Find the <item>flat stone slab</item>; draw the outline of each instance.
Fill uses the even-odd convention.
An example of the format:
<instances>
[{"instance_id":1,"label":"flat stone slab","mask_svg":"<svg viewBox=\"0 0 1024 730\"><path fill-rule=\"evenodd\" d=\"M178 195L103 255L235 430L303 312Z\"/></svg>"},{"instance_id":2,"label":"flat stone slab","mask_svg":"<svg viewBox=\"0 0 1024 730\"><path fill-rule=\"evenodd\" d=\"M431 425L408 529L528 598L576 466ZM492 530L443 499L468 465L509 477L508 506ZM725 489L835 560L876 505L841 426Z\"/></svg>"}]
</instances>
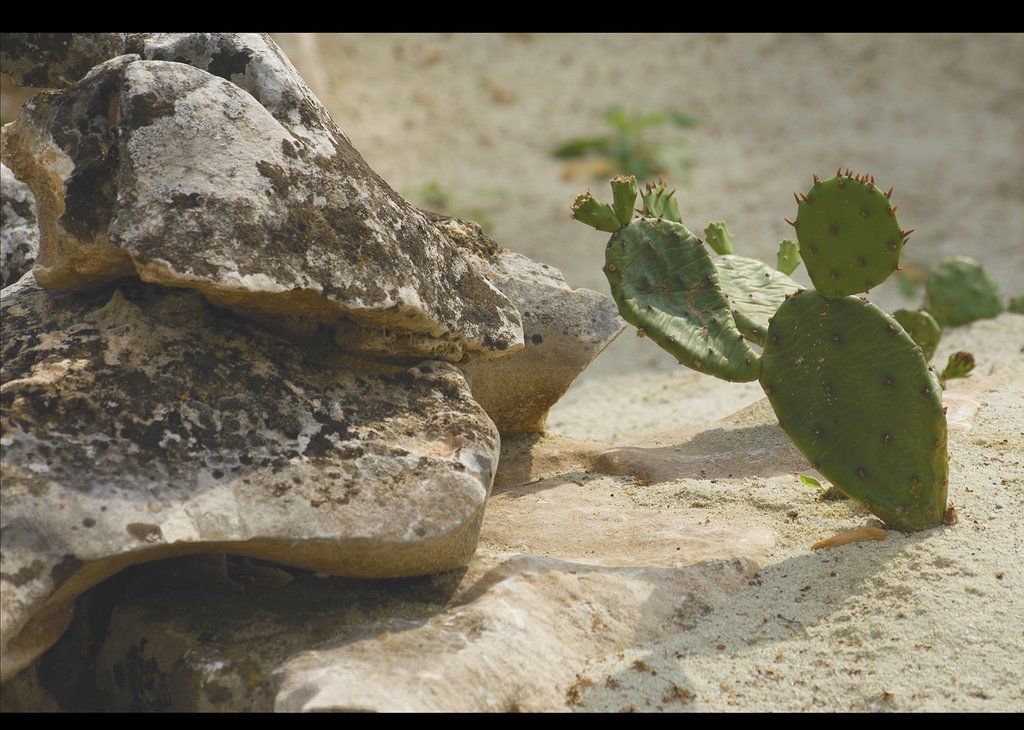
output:
<instances>
[{"instance_id":1,"label":"flat stone slab","mask_svg":"<svg viewBox=\"0 0 1024 730\"><path fill-rule=\"evenodd\" d=\"M339 575L386 577L416 575L455 569L471 559L498 455L498 432L471 396L463 374L451 364L427 360L411 367L388 366L342 355L327 341L307 341L302 349L206 303L197 293L134 283L88 295L59 294L39 288L29 275L2 293L3 338L0 443L3 447L2 518L2 629L4 678L27 664L61 635L77 594L128 565L186 553L232 552Z\"/></svg>"}]
</instances>

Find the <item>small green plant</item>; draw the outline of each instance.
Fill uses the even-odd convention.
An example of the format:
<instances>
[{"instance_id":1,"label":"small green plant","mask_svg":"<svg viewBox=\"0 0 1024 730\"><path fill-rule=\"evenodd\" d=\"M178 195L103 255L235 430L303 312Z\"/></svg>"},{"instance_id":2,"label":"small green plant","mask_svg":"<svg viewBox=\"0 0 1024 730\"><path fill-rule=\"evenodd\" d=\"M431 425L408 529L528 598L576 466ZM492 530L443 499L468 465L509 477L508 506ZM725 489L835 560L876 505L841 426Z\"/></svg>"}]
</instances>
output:
<instances>
[{"instance_id":1,"label":"small green plant","mask_svg":"<svg viewBox=\"0 0 1024 730\"><path fill-rule=\"evenodd\" d=\"M818 492L819 496L823 496L827 492L828 488L817 479L808 475L803 474L799 474L799 479L803 485L813 489Z\"/></svg>"},{"instance_id":2,"label":"small green plant","mask_svg":"<svg viewBox=\"0 0 1024 730\"><path fill-rule=\"evenodd\" d=\"M846 499L846 495L837 489L827 484L823 484L817 479L811 476L803 474L798 475L801 484L815 490L820 501L832 501Z\"/></svg>"},{"instance_id":3,"label":"small green plant","mask_svg":"<svg viewBox=\"0 0 1024 730\"><path fill-rule=\"evenodd\" d=\"M807 193L797 195L796 244L815 288L806 290L781 272L753 259L711 251L682 224L677 205L663 184L647 186L639 216L632 216L638 190L634 177L612 179L614 206L598 202L588 192L573 203L573 217L612 234L607 244L604 270L621 315L686 366L730 381L759 381L786 433L816 469L840 491L857 500L892 527L914 531L941 525L946 515L947 475L947 432L938 376L929 367L920 348L897 320L858 295L878 285L897 270L901 251L911 231L902 230L889 194L876 186L873 177L840 171L833 179L815 179ZM764 347L759 355L749 343ZM720 238L724 226L712 232ZM725 250L721 237L715 247Z\"/></svg>"},{"instance_id":4,"label":"small green plant","mask_svg":"<svg viewBox=\"0 0 1024 730\"><path fill-rule=\"evenodd\" d=\"M552 156L563 159L591 158L597 162L591 168L596 178L619 173L643 179L663 174L680 181L685 180L696 158L689 144L677 137L656 134L659 127L691 128L697 125L692 117L676 113L652 113L628 112L616 104L605 111L603 119L613 130L607 135L572 138L552 150Z\"/></svg>"},{"instance_id":5,"label":"small green plant","mask_svg":"<svg viewBox=\"0 0 1024 730\"><path fill-rule=\"evenodd\" d=\"M493 220L488 211L504 202L506 195L505 190L500 188L482 188L472 191L477 203L464 206L453 202L453 197L437 180L431 180L413 192L408 197L422 207L437 213L478 223L485 232L490 232L493 227Z\"/></svg>"},{"instance_id":6,"label":"small green plant","mask_svg":"<svg viewBox=\"0 0 1024 730\"><path fill-rule=\"evenodd\" d=\"M975 367L975 360L972 353L963 351L959 351L949 356L947 364L940 375L940 380L943 384L948 380L967 377L972 372Z\"/></svg>"}]
</instances>

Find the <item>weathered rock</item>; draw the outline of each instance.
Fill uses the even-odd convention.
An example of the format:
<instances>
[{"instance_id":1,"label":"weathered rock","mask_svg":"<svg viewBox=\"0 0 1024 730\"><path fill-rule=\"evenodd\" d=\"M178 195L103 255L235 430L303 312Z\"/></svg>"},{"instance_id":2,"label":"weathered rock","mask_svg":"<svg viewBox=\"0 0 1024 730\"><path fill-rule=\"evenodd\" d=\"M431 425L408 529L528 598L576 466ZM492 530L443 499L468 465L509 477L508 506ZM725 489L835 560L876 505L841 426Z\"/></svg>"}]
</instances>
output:
<instances>
[{"instance_id":1,"label":"weathered rock","mask_svg":"<svg viewBox=\"0 0 1024 730\"><path fill-rule=\"evenodd\" d=\"M643 557L623 551L624 540L605 550L606 530L598 527L584 543L588 552L601 547L601 557L583 556L578 560L482 550L466 570L425 578L384 583L286 573L264 565L251 576L245 566L229 563L229 580L197 582L184 568L175 575L155 565L129 589L127 599L115 608L97 664L97 689L110 698L114 710L354 710L409 711L551 710L563 707L574 678L590 659L695 627L708 612L745 584L771 551L770 534L723 527L678 528L657 534L658 549L643 550Z\"/></svg>"},{"instance_id":2,"label":"weathered rock","mask_svg":"<svg viewBox=\"0 0 1024 730\"><path fill-rule=\"evenodd\" d=\"M46 712L51 713L61 711L61 707L49 689L39 676L38 665L32 665L21 672L0 687L0 707L4 713L9 712Z\"/></svg>"},{"instance_id":3,"label":"weathered rock","mask_svg":"<svg viewBox=\"0 0 1024 730\"><path fill-rule=\"evenodd\" d=\"M276 692L274 670L289 657L311 648L362 637L372 626L426 620L441 611L459 583L460 571L400 581L376 581L319 576L303 571L289 571L230 557L219 580L178 559L145 566L129 586L127 598L113 609L106 640L96 660L95 691L109 698L108 711L272 711Z\"/></svg>"},{"instance_id":4,"label":"weathered rock","mask_svg":"<svg viewBox=\"0 0 1024 730\"><path fill-rule=\"evenodd\" d=\"M209 33L5 33L0 54L1 69L20 84L56 88L67 86L84 78L93 67L118 56L133 54L147 60L161 60L187 64L234 83L250 94L298 138L303 138L326 156L334 155L334 140L339 137L347 139L280 48L265 34Z\"/></svg>"},{"instance_id":5,"label":"weathered rock","mask_svg":"<svg viewBox=\"0 0 1024 730\"><path fill-rule=\"evenodd\" d=\"M64 291L88 291L133 273L150 282L199 290L212 302L282 330L308 333L327 326L347 349L373 355L458 361L468 354L489 359L522 347L521 321L515 307L484 278L479 261L453 245L437 227L391 189L368 166L267 36L232 34L126 35L125 49L175 61L143 60L133 53L105 61L71 87L35 97L3 134L4 161L34 190L39 205L41 243L36 272L40 285ZM209 68L225 78L177 60Z\"/></svg>"},{"instance_id":6,"label":"weathered rock","mask_svg":"<svg viewBox=\"0 0 1024 730\"><path fill-rule=\"evenodd\" d=\"M75 595L131 563L196 552L233 552L335 574L358 576L407 576L454 569L472 558L497 455L498 435L492 423L472 399L462 373L452 364L426 361L408 369L344 356L322 340L309 340L302 349L205 303L196 293L133 283L87 295L58 294L36 287L30 275L3 291L1 304L4 327L0 398L0 443L3 447L2 520L2 676L18 671L54 641L66 624Z\"/></svg>"},{"instance_id":7,"label":"weathered rock","mask_svg":"<svg viewBox=\"0 0 1024 730\"><path fill-rule=\"evenodd\" d=\"M31 269L37 255L39 242L39 231L37 221L35 199L28 187L16 179L10 169L5 165L0 164L0 180L2 180L2 205L0 205L0 289L15 282Z\"/></svg>"},{"instance_id":8,"label":"weathered rock","mask_svg":"<svg viewBox=\"0 0 1024 730\"><path fill-rule=\"evenodd\" d=\"M502 250L490 259L490 280L519 308L523 323L525 347L511 356L497 360L471 362L463 367L470 379L474 397L491 416L501 433L540 432L544 430L548 411L565 393L577 377L626 326L610 297L588 289L570 289L559 270L512 251Z\"/></svg>"},{"instance_id":9,"label":"weathered rock","mask_svg":"<svg viewBox=\"0 0 1024 730\"><path fill-rule=\"evenodd\" d=\"M809 469L809 464L777 425L777 419L767 400L762 399L734 414L715 428L671 429L645 439L640 443L609 449L595 459L591 468L602 473L634 477L648 483L666 482L683 478L699 478L711 475L774 477Z\"/></svg>"},{"instance_id":10,"label":"weathered rock","mask_svg":"<svg viewBox=\"0 0 1024 730\"><path fill-rule=\"evenodd\" d=\"M92 67L106 60L125 53L127 34L110 33L4 33L0 35L0 69L20 85L52 88L65 86L82 79Z\"/></svg>"}]
</instances>

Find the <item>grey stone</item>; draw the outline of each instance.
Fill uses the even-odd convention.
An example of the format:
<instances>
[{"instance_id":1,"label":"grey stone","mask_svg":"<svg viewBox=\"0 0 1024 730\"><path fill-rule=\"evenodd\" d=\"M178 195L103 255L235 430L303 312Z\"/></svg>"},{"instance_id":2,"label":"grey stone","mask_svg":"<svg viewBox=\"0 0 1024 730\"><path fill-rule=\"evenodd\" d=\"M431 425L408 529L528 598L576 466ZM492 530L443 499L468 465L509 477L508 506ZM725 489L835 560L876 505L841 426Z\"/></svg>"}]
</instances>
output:
<instances>
[{"instance_id":1,"label":"grey stone","mask_svg":"<svg viewBox=\"0 0 1024 730\"><path fill-rule=\"evenodd\" d=\"M0 70L9 75L18 85L41 87L62 87L80 80L94 66L108 59L124 53L128 34L112 33L2 33L0 37Z\"/></svg>"},{"instance_id":2,"label":"grey stone","mask_svg":"<svg viewBox=\"0 0 1024 730\"><path fill-rule=\"evenodd\" d=\"M2 183L0 214L0 288L5 287L15 282L31 269L38 252L39 238L35 199L30 189L23 183L16 179L12 171L5 165L0 164L0 179Z\"/></svg>"},{"instance_id":3,"label":"grey stone","mask_svg":"<svg viewBox=\"0 0 1024 730\"><path fill-rule=\"evenodd\" d=\"M187 64L234 83L249 93L283 125L297 136L313 140L324 155L333 155L333 140L338 137L348 140L284 54L267 34L208 33L4 33L0 60L3 72L21 85L60 88L82 80L92 68L118 56L133 54L147 60L161 60Z\"/></svg>"},{"instance_id":4,"label":"grey stone","mask_svg":"<svg viewBox=\"0 0 1024 730\"><path fill-rule=\"evenodd\" d=\"M125 48L153 58L169 57L208 67L231 80L184 63L123 55L103 62L71 87L39 96L26 105L17 121L4 127L3 158L34 191L40 208L41 243L36 273L39 284L62 291L88 291L133 273L150 282L196 289L214 303L283 331L311 333L321 328L336 329L336 339L348 349L376 356L459 360L466 356L499 357L522 347L521 321L515 307L484 277L479 260L454 246L432 222L397 194L369 168L277 47L266 36L237 34L158 34L127 37Z\"/></svg>"},{"instance_id":5,"label":"grey stone","mask_svg":"<svg viewBox=\"0 0 1024 730\"><path fill-rule=\"evenodd\" d=\"M565 393L577 377L626 326L610 297L588 289L571 289L557 269L508 250L501 250L490 259L490 279L518 308L522 317L525 347L511 356L497 360L470 362L463 367L470 379L474 398L484 407L502 433L542 432L550 409Z\"/></svg>"},{"instance_id":6,"label":"grey stone","mask_svg":"<svg viewBox=\"0 0 1024 730\"><path fill-rule=\"evenodd\" d=\"M464 376L453 364L427 361L406 368L340 354L325 338L304 340L301 347L207 304L197 293L136 283L88 294L60 294L37 287L29 274L0 295L4 330L0 396L0 444L3 448L2 517L2 677L8 677L41 653L65 629L75 596L129 564L196 552L232 552L340 575L385 577L425 574L464 566L472 557L498 454L498 431L470 395Z\"/></svg>"}]
</instances>

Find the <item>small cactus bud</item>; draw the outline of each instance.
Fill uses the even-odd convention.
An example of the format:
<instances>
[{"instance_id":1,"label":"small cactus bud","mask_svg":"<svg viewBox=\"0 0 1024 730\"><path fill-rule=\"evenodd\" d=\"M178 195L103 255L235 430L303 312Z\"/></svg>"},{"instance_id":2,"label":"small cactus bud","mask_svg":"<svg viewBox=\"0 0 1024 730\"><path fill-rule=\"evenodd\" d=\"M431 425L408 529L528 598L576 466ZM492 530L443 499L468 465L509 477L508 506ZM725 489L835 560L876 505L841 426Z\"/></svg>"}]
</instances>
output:
<instances>
[{"instance_id":1,"label":"small cactus bud","mask_svg":"<svg viewBox=\"0 0 1024 730\"><path fill-rule=\"evenodd\" d=\"M710 222L704 231L707 244L719 255L727 255L734 253L733 243L733 239L724 221Z\"/></svg>"},{"instance_id":2,"label":"small cactus bud","mask_svg":"<svg viewBox=\"0 0 1024 730\"><path fill-rule=\"evenodd\" d=\"M636 178L632 176L617 176L610 181L613 193L613 200L612 207L619 222L623 225L628 224L632 219L638 191Z\"/></svg>"},{"instance_id":3,"label":"small cactus bud","mask_svg":"<svg viewBox=\"0 0 1024 730\"><path fill-rule=\"evenodd\" d=\"M944 382L951 379L963 378L968 376L975 366L975 360L972 353L964 351L958 351L949 357L947 364L939 379Z\"/></svg>"},{"instance_id":4,"label":"small cactus bud","mask_svg":"<svg viewBox=\"0 0 1024 730\"><path fill-rule=\"evenodd\" d=\"M576 197L572 205L572 217L598 230L608 232L616 232L622 226L614 210L608 204L599 202L589 192Z\"/></svg>"}]
</instances>

